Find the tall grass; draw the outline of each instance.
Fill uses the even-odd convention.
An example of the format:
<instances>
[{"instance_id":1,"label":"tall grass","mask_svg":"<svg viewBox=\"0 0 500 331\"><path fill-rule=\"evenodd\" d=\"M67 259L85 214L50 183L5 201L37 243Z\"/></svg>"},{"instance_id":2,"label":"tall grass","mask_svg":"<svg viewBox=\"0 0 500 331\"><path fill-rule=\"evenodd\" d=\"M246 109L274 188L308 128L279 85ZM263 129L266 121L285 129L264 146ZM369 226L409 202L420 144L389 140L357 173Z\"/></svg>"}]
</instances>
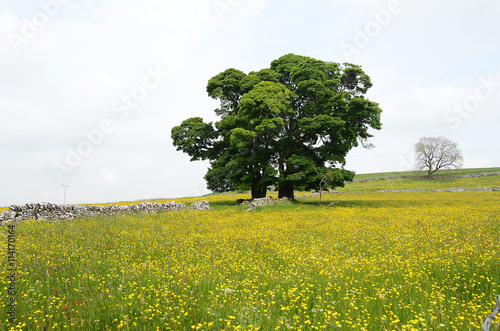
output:
<instances>
[{"instance_id":1,"label":"tall grass","mask_svg":"<svg viewBox=\"0 0 500 331\"><path fill-rule=\"evenodd\" d=\"M219 210L101 217L71 221L30 221L17 224L17 322L8 324L5 305L9 299L5 291L1 295L0 321L5 329L166 330L403 330L458 330L479 329L480 318L490 312L495 295L500 292L500 256L496 253L500 236L500 195L495 192L429 193L417 192L367 193L324 196L324 206L318 206L313 198L301 204L285 204L250 212L220 202ZM2 271L2 282L7 286L6 267Z\"/></svg>"},{"instance_id":2,"label":"tall grass","mask_svg":"<svg viewBox=\"0 0 500 331\"><path fill-rule=\"evenodd\" d=\"M493 167L491 168L476 168L454 169L440 170L435 173L434 176L457 176L462 175L483 173L500 171L500 167ZM360 179L379 178L397 176L416 176L427 177L427 171L403 171L401 172L390 172L376 173L360 174L356 174L355 179Z\"/></svg>"},{"instance_id":3,"label":"tall grass","mask_svg":"<svg viewBox=\"0 0 500 331\"><path fill-rule=\"evenodd\" d=\"M336 190L345 192L364 191L391 190L419 189L428 190L440 190L452 188L468 188L491 187L500 187L500 175L491 175L491 176L464 178L440 178L438 177L433 180L429 180L425 178L418 179L412 178L383 179L364 182L350 182L346 183L344 188L339 188Z\"/></svg>"}]
</instances>

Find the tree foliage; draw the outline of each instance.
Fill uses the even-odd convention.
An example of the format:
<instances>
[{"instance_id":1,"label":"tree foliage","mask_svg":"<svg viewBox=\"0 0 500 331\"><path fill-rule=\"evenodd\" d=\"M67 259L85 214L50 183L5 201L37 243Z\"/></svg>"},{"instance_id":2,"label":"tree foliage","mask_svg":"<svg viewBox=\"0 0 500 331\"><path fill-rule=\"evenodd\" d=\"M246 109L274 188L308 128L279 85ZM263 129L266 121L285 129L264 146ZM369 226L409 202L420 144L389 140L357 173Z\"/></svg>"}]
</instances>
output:
<instances>
[{"instance_id":1,"label":"tree foliage","mask_svg":"<svg viewBox=\"0 0 500 331\"><path fill-rule=\"evenodd\" d=\"M415 144L416 160L416 166L417 170L426 170L428 174L428 179L431 180L433 179L432 175L437 171L441 169L447 169L454 168L458 169L462 167L463 161L462 151L458 148L458 144L445 137L423 137Z\"/></svg>"},{"instance_id":2,"label":"tree foliage","mask_svg":"<svg viewBox=\"0 0 500 331\"><path fill-rule=\"evenodd\" d=\"M273 61L269 68L247 74L239 70L230 68L210 79L207 86L208 95L221 103L215 112L221 119L215 123L205 123L198 117L188 119L172 129L173 146L191 156L191 160L210 160L210 168L205 177L209 189L216 191L225 191L233 189L251 189L253 198L266 196L267 186L276 186L279 190L279 197L293 198L293 191L318 189L322 178L333 170L336 178L328 183L330 187L343 186L345 181L352 180L354 173L344 169L345 158L349 150L361 143L367 147L367 139L371 137L369 129L380 130L380 109L377 103L367 100L364 95L372 85L371 80L358 65L347 63L341 64L317 60L309 57L287 54Z\"/></svg>"}]
</instances>

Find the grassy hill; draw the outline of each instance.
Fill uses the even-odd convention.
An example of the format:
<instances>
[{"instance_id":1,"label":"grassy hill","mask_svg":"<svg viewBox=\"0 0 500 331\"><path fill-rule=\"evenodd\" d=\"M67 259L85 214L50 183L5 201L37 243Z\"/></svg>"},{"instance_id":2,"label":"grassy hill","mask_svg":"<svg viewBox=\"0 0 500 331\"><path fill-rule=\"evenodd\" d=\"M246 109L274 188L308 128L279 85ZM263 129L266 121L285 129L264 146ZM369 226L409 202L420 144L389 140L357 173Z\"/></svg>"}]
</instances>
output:
<instances>
[{"instance_id":1,"label":"grassy hill","mask_svg":"<svg viewBox=\"0 0 500 331\"><path fill-rule=\"evenodd\" d=\"M356 174L354 182L346 183L345 188L338 188L337 191L346 193L353 192L375 192L381 190L397 190L420 189L428 191L456 188L500 187L500 175L494 175L481 177L465 178L452 178L452 176L458 176L494 172L500 171L500 168L469 168L471 169L449 170L438 171L432 181L427 180L425 171L390 172L380 173ZM188 204L202 200L222 204L231 204L238 199L250 199L250 193L245 193L231 192L233 193L215 194L210 194L205 196L195 197L171 198L150 200L128 201L113 203L115 205L125 205L143 202L159 202L174 201ZM270 192L268 196L277 198L277 192ZM297 192L296 195L300 196L311 192ZM0 207L0 212L9 208L7 207ZM108 205L111 203L97 203L95 204ZM388 178L388 177L402 176L399 178ZM371 180L367 181L356 182L359 180Z\"/></svg>"},{"instance_id":2,"label":"grassy hill","mask_svg":"<svg viewBox=\"0 0 500 331\"><path fill-rule=\"evenodd\" d=\"M461 185L495 186L499 175L474 178L441 178L434 181L406 178L347 184L345 190L364 189L363 193L329 194L323 197L322 206L317 206L318 198L299 198L300 204L284 203L248 212L243 206L235 206L234 201L249 194L225 194L175 200L188 203L202 199L209 200L214 210L101 216L70 221L27 221L11 225L15 230L15 252L4 259L4 264L14 259L18 273L14 279L6 267L1 270L5 288L15 283L17 322L8 324L7 307L0 310L1 329L46 330L52 329L113 330L314 330L479 330L481 322L494 306L494 299L500 292L500 255L496 253L500 234L500 192L372 192L376 188L426 187L431 189ZM0 301L11 302L10 290L0 292ZM7 235L5 231L3 235L6 248Z\"/></svg>"},{"instance_id":3,"label":"grassy hill","mask_svg":"<svg viewBox=\"0 0 500 331\"><path fill-rule=\"evenodd\" d=\"M436 178L431 181L426 178L426 173L413 171L360 174L355 176L354 182L346 183L345 188L339 188L335 191L348 193L351 192L375 192L381 190L397 190L420 189L428 191L458 188L500 187L500 174L479 177L461 178L455 178L458 176L498 172L500 168L470 168L472 169L449 170L438 171L434 177ZM190 197L173 199L155 200L155 202L172 201L190 203L202 200L206 200L210 202L221 203L226 201L231 203L238 199L250 199L250 193L234 193L212 194L200 197ZM268 196L277 198L277 192L269 192ZM301 196L311 192L296 192L296 196ZM399 178L387 178L387 177L402 176ZM357 182L357 180L366 180L371 179L370 181L365 181Z\"/></svg>"},{"instance_id":4,"label":"grassy hill","mask_svg":"<svg viewBox=\"0 0 500 331\"><path fill-rule=\"evenodd\" d=\"M440 170L436 172L434 176L438 177L449 176L459 176L463 175L483 173L500 171L500 167L495 167L493 168L475 168L444 170ZM355 180L364 179L378 178L398 176L416 176L427 177L427 171L407 171L405 172L390 172L376 173L360 174L356 174Z\"/></svg>"},{"instance_id":5,"label":"grassy hill","mask_svg":"<svg viewBox=\"0 0 500 331\"><path fill-rule=\"evenodd\" d=\"M428 191L458 188L500 187L500 174L478 177L456 177L459 176L498 172L500 168L480 168L478 169L465 169L449 171L439 171L433 180L427 180L425 172L400 172L386 173L366 174L356 175L354 182L346 183L345 188L339 188L338 191L349 192L354 192L358 191L367 192L371 192L381 190L397 190L420 189ZM374 179L370 181L366 181L357 182L357 180L365 180L368 179ZM387 178L387 177L402 176L399 178Z\"/></svg>"}]
</instances>

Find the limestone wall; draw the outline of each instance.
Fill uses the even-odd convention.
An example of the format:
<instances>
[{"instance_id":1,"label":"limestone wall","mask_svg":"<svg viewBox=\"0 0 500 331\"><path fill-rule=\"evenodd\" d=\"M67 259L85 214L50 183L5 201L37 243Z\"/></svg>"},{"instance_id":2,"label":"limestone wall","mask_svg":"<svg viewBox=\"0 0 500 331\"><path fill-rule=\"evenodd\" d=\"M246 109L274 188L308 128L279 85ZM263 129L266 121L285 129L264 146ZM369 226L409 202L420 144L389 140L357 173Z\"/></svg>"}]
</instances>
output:
<instances>
[{"instance_id":1,"label":"limestone wall","mask_svg":"<svg viewBox=\"0 0 500 331\"><path fill-rule=\"evenodd\" d=\"M437 179L440 178L471 178L482 177L487 176L500 175L500 171L495 171L497 172L490 172L471 174L454 176L442 175L434 175L433 177ZM425 176L400 175L400 176L377 177L377 178L355 179L351 182L365 182L379 180L395 179L402 178L423 179L428 178Z\"/></svg>"},{"instance_id":2,"label":"limestone wall","mask_svg":"<svg viewBox=\"0 0 500 331\"><path fill-rule=\"evenodd\" d=\"M34 219L72 219L78 217L90 217L98 215L111 215L128 212L139 213L154 213L162 211L174 211L183 210L188 208L185 204L172 202L158 203L145 202L145 203L134 204L123 206L119 206L109 205L105 207L98 205L62 205L47 203L30 203L23 205L11 205L8 210L3 211L0 215L0 223L15 221ZM191 205L188 209L195 210L211 209L207 201L200 201Z\"/></svg>"}]
</instances>

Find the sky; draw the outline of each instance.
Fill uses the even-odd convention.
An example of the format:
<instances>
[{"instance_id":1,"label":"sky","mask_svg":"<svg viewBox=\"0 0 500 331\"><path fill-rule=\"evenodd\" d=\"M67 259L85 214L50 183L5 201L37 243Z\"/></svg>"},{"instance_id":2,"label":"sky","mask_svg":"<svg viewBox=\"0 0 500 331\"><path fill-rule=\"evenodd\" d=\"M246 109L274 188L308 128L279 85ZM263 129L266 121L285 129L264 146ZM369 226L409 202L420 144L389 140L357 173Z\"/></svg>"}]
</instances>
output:
<instances>
[{"instance_id":1,"label":"sky","mask_svg":"<svg viewBox=\"0 0 500 331\"><path fill-rule=\"evenodd\" d=\"M216 121L217 101L207 97L206 86L210 78L229 68L235 68L247 73L269 67L271 61L289 53L340 63L348 62L361 65L374 84L365 97L380 104L382 129L372 131L374 149L355 148L348 154L346 169L364 173L413 170L415 143L423 136L444 136L458 143L464 157L464 167L500 167L499 125L500 121L500 2L496 0L327 0L182 0L1 0L0 12L0 206L33 202L68 203L97 203L203 195L209 193L204 178L209 162L190 162L188 155L174 149L170 135L172 127L191 117L201 117L206 121Z\"/></svg>"}]
</instances>

